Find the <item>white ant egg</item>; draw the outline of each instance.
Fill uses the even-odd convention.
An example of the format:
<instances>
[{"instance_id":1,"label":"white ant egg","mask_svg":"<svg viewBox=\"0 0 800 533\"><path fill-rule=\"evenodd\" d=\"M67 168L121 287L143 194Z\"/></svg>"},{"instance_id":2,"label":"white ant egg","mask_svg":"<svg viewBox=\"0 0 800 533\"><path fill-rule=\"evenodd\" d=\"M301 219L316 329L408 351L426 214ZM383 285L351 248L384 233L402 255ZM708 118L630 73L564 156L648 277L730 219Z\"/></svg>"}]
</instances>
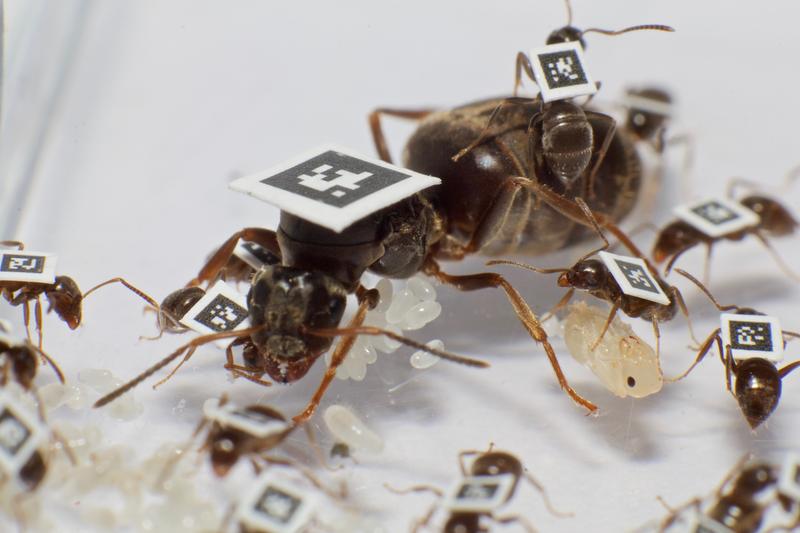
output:
<instances>
[{"instance_id":1,"label":"white ant egg","mask_svg":"<svg viewBox=\"0 0 800 533\"><path fill-rule=\"evenodd\" d=\"M435 364L440 360L440 357L425 351L419 350L410 356L410 363L412 367L420 370L429 368ZM440 350L444 350L444 342L438 339L435 339L426 343L427 347Z\"/></svg>"},{"instance_id":2,"label":"white ant egg","mask_svg":"<svg viewBox=\"0 0 800 533\"><path fill-rule=\"evenodd\" d=\"M327 427L331 433L338 441L342 442L352 449L357 450L363 450L374 453L380 452L383 448L384 444L383 439L369 428L349 409L341 405L336 404L328 407L323 414L323 418Z\"/></svg>"}]
</instances>

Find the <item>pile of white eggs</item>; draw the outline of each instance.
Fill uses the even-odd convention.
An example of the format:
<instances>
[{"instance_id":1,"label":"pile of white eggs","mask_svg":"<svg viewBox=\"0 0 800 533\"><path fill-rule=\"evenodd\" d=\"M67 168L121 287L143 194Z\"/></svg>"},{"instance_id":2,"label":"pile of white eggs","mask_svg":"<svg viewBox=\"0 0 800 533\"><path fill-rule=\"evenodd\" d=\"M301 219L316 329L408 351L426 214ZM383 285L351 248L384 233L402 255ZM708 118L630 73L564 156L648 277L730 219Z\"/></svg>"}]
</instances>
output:
<instances>
[{"instance_id":1,"label":"pile of white eggs","mask_svg":"<svg viewBox=\"0 0 800 533\"><path fill-rule=\"evenodd\" d=\"M406 331L418 330L436 319L441 313L442 307L436 300L436 290L430 282L418 275L407 280L397 292L389 279L381 279L376 285L380 298L378 305L367 313L364 324L385 329L399 335ZM377 361L377 352L394 353L403 344L385 336L362 335L357 338L344 361L337 369L337 378L344 379L363 380L366 375L367 366ZM437 362L439 358L432 354L420 350L410 356L410 365L417 369L428 368ZM442 340L435 339L425 345L440 350L445 349ZM331 351L325 355L326 364L330 364Z\"/></svg>"}]
</instances>

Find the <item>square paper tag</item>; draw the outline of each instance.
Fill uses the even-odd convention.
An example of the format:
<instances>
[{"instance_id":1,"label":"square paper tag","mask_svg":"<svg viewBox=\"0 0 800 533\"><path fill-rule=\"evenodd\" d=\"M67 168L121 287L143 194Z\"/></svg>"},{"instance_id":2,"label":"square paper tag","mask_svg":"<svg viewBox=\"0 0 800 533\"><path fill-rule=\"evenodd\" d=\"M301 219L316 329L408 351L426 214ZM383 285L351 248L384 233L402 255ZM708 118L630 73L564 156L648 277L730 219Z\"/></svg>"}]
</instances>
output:
<instances>
[{"instance_id":1,"label":"square paper tag","mask_svg":"<svg viewBox=\"0 0 800 533\"><path fill-rule=\"evenodd\" d=\"M334 145L326 145L274 168L235 180L229 184L230 188L256 197L294 215L337 232L381 209L404 199L424 189L441 183L440 179L424 175L371 158Z\"/></svg>"},{"instance_id":2,"label":"square paper tag","mask_svg":"<svg viewBox=\"0 0 800 533\"><path fill-rule=\"evenodd\" d=\"M49 284L55 283L56 255L48 253L25 250L21 251L0 251L0 281L13 281Z\"/></svg>"},{"instance_id":3,"label":"square paper tag","mask_svg":"<svg viewBox=\"0 0 800 533\"><path fill-rule=\"evenodd\" d=\"M689 204L680 205L673 209L673 213L682 220L710 237L718 237L757 225L760 221L760 217L754 212L735 201L723 198L712 198Z\"/></svg>"},{"instance_id":4,"label":"square paper tag","mask_svg":"<svg viewBox=\"0 0 800 533\"><path fill-rule=\"evenodd\" d=\"M571 41L544 46L533 50L530 55L532 65L536 81L539 86L543 102L594 94L598 89L585 67L582 48L579 42Z\"/></svg>"},{"instance_id":5,"label":"square paper tag","mask_svg":"<svg viewBox=\"0 0 800 533\"><path fill-rule=\"evenodd\" d=\"M800 502L800 457L793 453L786 456L782 466L778 484L778 492L796 502Z\"/></svg>"},{"instance_id":6,"label":"square paper tag","mask_svg":"<svg viewBox=\"0 0 800 533\"><path fill-rule=\"evenodd\" d=\"M46 431L35 415L25 406L4 391L0 390L0 467L8 476L16 479L20 470L45 439Z\"/></svg>"},{"instance_id":7,"label":"square paper tag","mask_svg":"<svg viewBox=\"0 0 800 533\"><path fill-rule=\"evenodd\" d=\"M652 276L643 259L619 255L603 251L599 251L599 256L608 268L617 283L624 294L640 298L664 305L668 305L670 301L656 280Z\"/></svg>"},{"instance_id":8,"label":"square paper tag","mask_svg":"<svg viewBox=\"0 0 800 533\"><path fill-rule=\"evenodd\" d=\"M208 334L245 329L250 326L249 313L245 296L220 280L179 320L182 325L202 334ZM224 347L229 343L231 339L220 339L217 344Z\"/></svg>"},{"instance_id":9,"label":"square paper tag","mask_svg":"<svg viewBox=\"0 0 800 533\"><path fill-rule=\"evenodd\" d=\"M773 362L778 362L782 360L784 347L781 327L778 318L765 315L750 315L723 313L721 317L721 335L724 346L730 346L733 359L745 359L759 357L767 359Z\"/></svg>"},{"instance_id":10,"label":"square paper tag","mask_svg":"<svg viewBox=\"0 0 800 533\"><path fill-rule=\"evenodd\" d=\"M465 512L488 513L494 511L508 499L514 483L514 476L510 473L491 476L469 476L459 479L451 488L443 504L445 508L455 512L467 511Z\"/></svg>"},{"instance_id":11,"label":"square paper tag","mask_svg":"<svg viewBox=\"0 0 800 533\"><path fill-rule=\"evenodd\" d=\"M691 524L688 530L688 533L735 533L730 528L695 509L691 520Z\"/></svg>"},{"instance_id":12,"label":"square paper tag","mask_svg":"<svg viewBox=\"0 0 800 533\"><path fill-rule=\"evenodd\" d=\"M237 257L254 269L258 270L264 265L272 265L280 262L279 258L269 251L260 245L254 242L239 239L233 253Z\"/></svg>"},{"instance_id":13,"label":"square paper tag","mask_svg":"<svg viewBox=\"0 0 800 533\"><path fill-rule=\"evenodd\" d=\"M268 533L297 533L309 523L316 506L315 499L311 494L305 493L292 484L278 478L269 471L260 475L256 480L253 488L240 503L237 512L237 520L246 530Z\"/></svg>"},{"instance_id":14,"label":"square paper tag","mask_svg":"<svg viewBox=\"0 0 800 533\"><path fill-rule=\"evenodd\" d=\"M231 427L245 432L258 438L265 438L271 435L276 435L287 431L290 427L289 422L269 417L259 412L240 408L230 403L220 406L217 400L209 400L203 405L204 416L207 420L218 423L226 427Z\"/></svg>"}]
</instances>

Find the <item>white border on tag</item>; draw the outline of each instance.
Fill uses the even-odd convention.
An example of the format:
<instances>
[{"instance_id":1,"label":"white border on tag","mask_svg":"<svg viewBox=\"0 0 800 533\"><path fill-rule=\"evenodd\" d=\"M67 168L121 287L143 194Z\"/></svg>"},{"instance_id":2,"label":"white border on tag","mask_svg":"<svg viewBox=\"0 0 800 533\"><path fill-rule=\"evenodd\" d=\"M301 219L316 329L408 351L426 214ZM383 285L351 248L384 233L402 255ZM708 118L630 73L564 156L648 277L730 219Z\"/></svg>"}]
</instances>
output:
<instances>
[{"instance_id":1,"label":"white border on tag","mask_svg":"<svg viewBox=\"0 0 800 533\"><path fill-rule=\"evenodd\" d=\"M0 265L6 256L31 256L45 259L42 273L35 273L31 274L22 272L16 272L0 271L0 281L13 281L52 284L55 282L55 276L57 256L51 253L25 250L5 250L0 252Z\"/></svg>"},{"instance_id":2,"label":"white border on tag","mask_svg":"<svg viewBox=\"0 0 800 533\"><path fill-rule=\"evenodd\" d=\"M743 229L757 225L760 221L759 215L737 202L724 198L707 198L700 201L679 205L673 209L673 213L679 218L710 237L715 238L739 231ZM719 224L713 224L691 210L710 202L715 202L737 215L733 220Z\"/></svg>"},{"instance_id":3,"label":"white border on tag","mask_svg":"<svg viewBox=\"0 0 800 533\"><path fill-rule=\"evenodd\" d=\"M582 47L578 41L567 41L533 49L530 56L535 79L540 89L541 98L545 102L593 94L597 92L597 87L587 69ZM574 51L586 78L586 83L564 87L552 89L548 86L546 76L539 60L539 55L560 52L565 51Z\"/></svg>"},{"instance_id":4,"label":"white border on tag","mask_svg":"<svg viewBox=\"0 0 800 533\"><path fill-rule=\"evenodd\" d=\"M796 503L800 503L800 458L797 454L789 453L786 456L782 465L777 487L779 493L791 499Z\"/></svg>"},{"instance_id":5,"label":"white border on tag","mask_svg":"<svg viewBox=\"0 0 800 533\"><path fill-rule=\"evenodd\" d=\"M724 347L731 346L731 353L734 359L740 360L759 357L764 358L773 362L780 362L783 358L784 346L782 332L779 320L775 317L767 315L749 315L729 313L724 313L720 315L721 327L721 335ZM770 324L771 342L773 347L773 351L736 349L731 345L730 326L730 321L745 322L767 323Z\"/></svg>"},{"instance_id":6,"label":"white border on tag","mask_svg":"<svg viewBox=\"0 0 800 533\"><path fill-rule=\"evenodd\" d=\"M673 110L673 104L640 95L634 95L627 93L622 99L622 103L630 109L634 109L654 114L662 115L668 117L672 116Z\"/></svg>"},{"instance_id":7,"label":"white border on tag","mask_svg":"<svg viewBox=\"0 0 800 533\"><path fill-rule=\"evenodd\" d=\"M309 523L316 508L316 499L313 494L308 493L267 471L259 476L255 481L253 489L241 500L236 513L237 521L248 530L269 533L296 533ZM300 501L299 505L292 516L290 521L283 523L255 510L256 506L268 488L272 488Z\"/></svg>"},{"instance_id":8,"label":"white border on tag","mask_svg":"<svg viewBox=\"0 0 800 533\"><path fill-rule=\"evenodd\" d=\"M252 243L262 248L264 247L251 241L246 241L239 238L232 254L247 264L256 271L266 264L266 263L256 256L249 250L245 247L245 243Z\"/></svg>"},{"instance_id":9,"label":"white border on tag","mask_svg":"<svg viewBox=\"0 0 800 533\"><path fill-rule=\"evenodd\" d=\"M6 453L4 449L0 448L0 469L4 470L8 475L18 481L19 470L23 467L45 439L47 433L35 414L5 391L0 390L0 415L7 410L29 431L27 440L13 456Z\"/></svg>"},{"instance_id":10,"label":"white border on tag","mask_svg":"<svg viewBox=\"0 0 800 533\"><path fill-rule=\"evenodd\" d=\"M733 533L735 532L723 524L707 516L700 511L695 509L693 513L689 528L685 531L689 533L701 533L700 527L703 527L702 533L708 532L709 533Z\"/></svg>"},{"instance_id":11,"label":"white border on tag","mask_svg":"<svg viewBox=\"0 0 800 533\"><path fill-rule=\"evenodd\" d=\"M443 503L443 507L451 511L463 511L481 513L486 513L494 511L504 503L510 495L511 490L515 481L515 476L512 474L501 474L497 475L477 476L468 476L458 479L451 487ZM458 494L463 487L468 484L475 485L484 485L495 484L498 486L496 491L490 499L464 498L457 498Z\"/></svg>"},{"instance_id":12,"label":"white border on tag","mask_svg":"<svg viewBox=\"0 0 800 533\"><path fill-rule=\"evenodd\" d=\"M224 296L246 310L248 310L246 297L221 280L218 280L194 306L180 319L180 323L189 328L199 333L204 334L218 333L219 332L196 320L195 317L204 309L219 295ZM247 318L240 323L235 328L226 331L237 331L250 327L249 312ZM221 339L215 342L219 346L225 347L232 339Z\"/></svg>"},{"instance_id":13,"label":"white border on tag","mask_svg":"<svg viewBox=\"0 0 800 533\"><path fill-rule=\"evenodd\" d=\"M242 414L243 409L231 403L227 403L220 406L218 400L211 399L204 404L203 409L204 416L208 421L216 422L225 427L229 427L243 431L257 438L264 438L286 432L291 426L288 422L275 419L260 423L254 419Z\"/></svg>"},{"instance_id":14,"label":"white border on tag","mask_svg":"<svg viewBox=\"0 0 800 533\"><path fill-rule=\"evenodd\" d=\"M670 301L658 282L653 276L643 259L634 257L615 254L604 251L600 251L599 256L609 270L622 291L627 295L636 297L664 305L669 305ZM635 264L640 267L647 275L649 280L657 290L657 292L652 292L634 287L629 281L622 270L617 263L617 260Z\"/></svg>"},{"instance_id":15,"label":"white border on tag","mask_svg":"<svg viewBox=\"0 0 800 533\"><path fill-rule=\"evenodd\" d=\"M294 215L337 232L341 232L349 226L377 211L402 200L422 190L441 183L441 179L422 174L362 155L349 149L333 144L326 144L272 168L234 180L229 184L229 188L258 198ZM270 185L262 181L328 151L333 151L407 175L410 177L340 208L328 205ZM382 198L374 197L379 193Z\"/></svg>"}]
</instances>

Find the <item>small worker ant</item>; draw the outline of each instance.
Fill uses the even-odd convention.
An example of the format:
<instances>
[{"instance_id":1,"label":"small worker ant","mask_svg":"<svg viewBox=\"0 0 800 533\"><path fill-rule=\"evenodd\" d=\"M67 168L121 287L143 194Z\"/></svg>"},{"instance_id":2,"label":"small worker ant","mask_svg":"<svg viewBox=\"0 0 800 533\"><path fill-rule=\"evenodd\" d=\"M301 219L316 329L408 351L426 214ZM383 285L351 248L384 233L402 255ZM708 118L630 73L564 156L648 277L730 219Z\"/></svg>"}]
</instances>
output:
<instances>
[{"instance_id":1,"label":"small worker ant","mask_svg":"<svg viewBox=\"0 0 800 533\"><path fill-rule=\"evenodd\" d=\"M29 342L18 342L3 334L2 328L0 331L0 389L8 383L9 375L13 376L14 381L26 390L32 390L39 363L39 357L45 360L53 370L61 383L65 381L63 373L56 363L44 352Z\"/></svg>"},{"instance_id":2,"label":"small worker ant","mask_svg":"<svg viewBox=\"0 0 800 533\"><path fill-rule=\"evenodd\" d=\"M798 468L797 463L787 459L783 467L760 461L751 461L748 456L743 456L716 489L710 506L706 511L702 511L703 499L695 498L675 509L670 508L661 497L657 498L670 512L669 516L662 521L659 527L660 532L666 531L679 519L682 512L693 507L697 513L691 532L698 533L705 531L729 531L733 533L755 533L760 531L766 515L775 504L779 504L784 512L792 514L794 519L789 523L770 527L768 531L791 531L800 526L800 503L798 499L797 478Z\"/></svg>"},{"instance_id":3,"label":"small worker ant","mask_svg":"<svg viewBox=\"0 0 800 533\"><path fill-rule=\"evenodd\" d=\"M55 280L51 283L43 283L28 281L14 281L0 280L0 294L13 306L23 306L23 320L28 337L30 340L30 303L34 302L34 313L35 323L38 334L38 347L42 348L42 326L43 314L41 300L42 294L46 297L49 303L48 313L53 309L59 317L63 321L74 331L82 322L82 304L86 297L99 288L112 283L120 283L143 299L152 306L158 308L158 303L142 291L120 277L112 278L97 285L82 294L76 282L68 276L55 276ZM24 250L24 244L19 241L0 241L0 246L9 247L15 247L20 251Z\"/></svg>"},{"instance_id":4,"label":"small worker ant","mask_svg":"<svg viewBox=\"0 0 800 533\"><path fill-rule=\"evenodd\" d=\"M517 457L508 452L493 450L492 444L487 451L468 450L460 452L458 457L462 478L447 495L447 500L440 502L446 495L441 489L428 485L418 485L403 489L396 489L386 485L387 489L398 494L405 494L411 492L431 492L437 495L440 501L435 503L421 519L416 520L411 530L414 533L427 526L438 508L449 511L449 516L443 528L443 533L479 533L487 530L479 523L484 516L500 524L517 523L530 533L536 531L526 518L516 515L499 516L494 513L513 497L520 479L525 479L540 492L547 509L556 516L572 516L557 511L552 506L544 488L525 468ZM476 456L468 470L464 463L465 456Z\"/></svg>"},{"instance_id":5,"label":"small worker ant","mask_svg":"<svg viewBox=\"0 0 800 533\"><path fill-rule=\"evenodd\" d=\"M700 363L716 343L719 356L725 368L726 388L733 395L750 426L754 430L767 419L777 407L780 398L783 378L800 366L800 360L791 363L779 369L773 362L763 357L751 357L737 361L733 356L730 344L723 345L721 328L716 328L700 346L696 359L684 373L668 380L673 382L684 378ZM705 286L690 274L678 268L677 272L691 281L706 295L719 311L742 315L765 315L751 308L734 305L721 305ZM798 333L782 330L783 337L800 337ZM732 387L732 375L735 381Z\"/></svg>"},{"instance_id":6,"label":"small worker ant","mask_svg":"<svg viewBox=\"0 0 800 533\"><path fill-rule=\"evenodd\" d=\"M770 243L769 238L792 235L797 230L798 222L784 205L777 200L760 194L751 194L738 200L737 203L756 214L758 220L744 227L738 227L732 232L712 236L684 220L673 221L660 230L653 246L652 257L657 264L667 261L664 272L668 274L683 253L700 244L706 245L705 270L708 271L713 246L718 242L725 240L732 241L739 241L751 234L763 245L786 275L795 280L800 280L799 276L782 260ZM732 199L734 190L737 185L752 185L743 179L735 179L730 182L728 189L728 197ZM800 167L792 170L787 177L786 184L800 174Z\"/></svg>"},{"instance_id":7,"label":"small worker ant","mask_svg":"<svg viewBox=\"0 0 800 533\"><path fill-rule=\"evenodd\" d=\"M670 117L670 110L672 103L672 97L669 92L658 87L645 87L638 89L630 88L626 90L624 101L627 108L625 122L622 127L639 141L650 145L656 153L662 153L669 142L665 138L667 123Z\"/></svg>"}]
</instances>

